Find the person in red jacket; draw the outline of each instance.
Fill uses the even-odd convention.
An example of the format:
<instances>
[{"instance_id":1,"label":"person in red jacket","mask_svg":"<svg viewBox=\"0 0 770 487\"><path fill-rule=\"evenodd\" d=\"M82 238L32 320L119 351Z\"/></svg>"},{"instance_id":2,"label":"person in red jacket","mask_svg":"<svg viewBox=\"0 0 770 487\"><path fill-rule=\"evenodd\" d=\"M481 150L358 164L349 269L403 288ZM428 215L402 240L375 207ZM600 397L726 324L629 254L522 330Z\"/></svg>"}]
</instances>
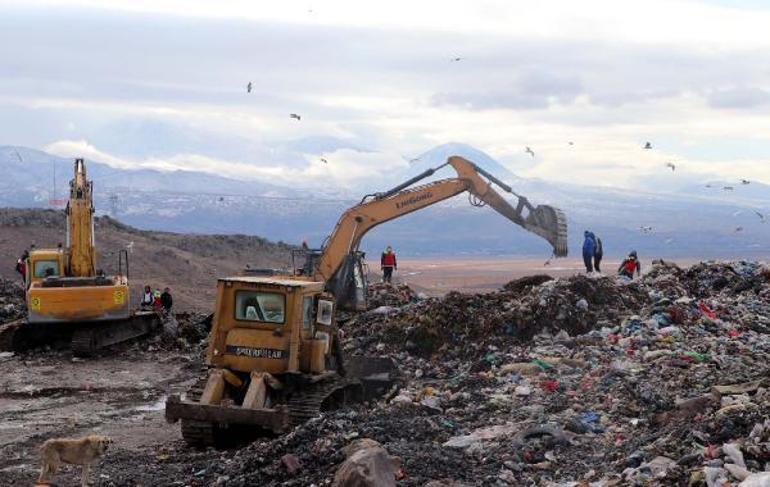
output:
<instances>
[{"instance_id":1,"label":"person in red jacket","mask_svg":"<svg viewBox=\"0 0 770 487\"><path fill-rule=\"evenodd\" d=\"M639 276L641 268L637 253L634 249L630 253L628 257L623 261L618 269L618 274L626 277L633 280L634 272Z\"/></svg>"},{"instance_id":2,"label":"person in red jacket","mask_svg":"<svg viewBox=\"0 0 770 487\"><path fill-rule=\"evenodd\" d=\"M388 246L382 254L381 259L381 269L383 272L383 282L391 283L393 271L397 269L397 264L396 255L393 251L392 247Z\"/></svg>"}]
</instances>

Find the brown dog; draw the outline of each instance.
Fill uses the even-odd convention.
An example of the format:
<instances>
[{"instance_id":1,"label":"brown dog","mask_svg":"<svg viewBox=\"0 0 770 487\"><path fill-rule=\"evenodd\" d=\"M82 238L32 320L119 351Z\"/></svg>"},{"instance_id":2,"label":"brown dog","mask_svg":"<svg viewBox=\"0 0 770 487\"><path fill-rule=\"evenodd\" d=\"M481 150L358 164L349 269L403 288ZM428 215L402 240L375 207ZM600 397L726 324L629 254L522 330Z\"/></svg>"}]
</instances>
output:
<instances>
[{"instance_id":1,"label":"brown dog","mask_svg":"<svg viewBox=\"0 0 770 487\"><path fill-rule=\"evenodd\" d=\"M104 454L112 440L106 436L90 435L79 439L50 439L44 442L40 449L42 462L42 467L38 483L49 482L62 463L83 465L81 486L86 487L88 484L91 465Z\"/></svg>"}]
</instances>

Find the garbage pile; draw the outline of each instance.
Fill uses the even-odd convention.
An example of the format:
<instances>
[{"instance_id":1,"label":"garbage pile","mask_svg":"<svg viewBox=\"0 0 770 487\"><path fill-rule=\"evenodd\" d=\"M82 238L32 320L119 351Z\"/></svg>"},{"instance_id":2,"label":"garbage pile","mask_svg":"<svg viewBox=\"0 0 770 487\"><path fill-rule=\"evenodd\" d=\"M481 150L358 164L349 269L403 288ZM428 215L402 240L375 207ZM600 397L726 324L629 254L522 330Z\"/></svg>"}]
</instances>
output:
<instances>
[{"instance_id":1,"label":"garbage pile","mask_svg":"<svg viewBox=\"0 0 770 487\"><path fill-rule=\"evenodd\" d=\"M367 289L367 308L371 310L387 306L387 307L402 306L410 303L415 302L419 299L417 294L407 284L400 284L394 285L390 283L371 283Z\"/></svg>"},{"instance_id":2,"label":"garbage pile","mask_svg":"<svg viewBox=\"0 0 770 487\"><path fill-rule=\"evenodd\" d=\"M610 325L623 315L647 303L649 299L639 283L619 286L611 278L597 279L581 276L575 276L565 280L539 279L535 277L513 281L497 292L482 294L464 294L452 292L441 298L431 298L397 308L375 309L346 324L344 330L348 339L347 350L364 356L374 353L406 351L415 355L426 356L439 352L444 357L477 357L486 353L488 346L504 347L511 343L526 341L542 331L557 332L561 330L574 335Z\"/></svg>"},{"instance_id":3,"label":"garbage pile","mask_svg":"<svg viewBox=\"0 0 770 487\"><path fill-rule=\"evenodd\" d=\"M343 448L361 438L371 438L401 463L395 474L399 485L475 485L614 486L627 485L758 486L770 481L770 272L757 263L704 263L685 269L660 261L640 280L629 282L606 277L585 277L510 284L498 292L485 295L450 294L445 297L406 304L388 313L365 312L347 325L345 347L349 352L393 357L403 373L401 387L379 401L327 413L280 438L260 440L234 454L226 463L212 462L206 475L227 476L227 485L329 485L346 458Z\"/></svg>"},{"instance_id":4,"label":"garbage pile","mask_svg":"<svg viewBox=\"0 0 770 487\"><path fill-rule=\"evenodd\" d=\"M26 312L24 289L18 282L0 278L0 324L23 317Z\"/></svg>"}]
</instances>

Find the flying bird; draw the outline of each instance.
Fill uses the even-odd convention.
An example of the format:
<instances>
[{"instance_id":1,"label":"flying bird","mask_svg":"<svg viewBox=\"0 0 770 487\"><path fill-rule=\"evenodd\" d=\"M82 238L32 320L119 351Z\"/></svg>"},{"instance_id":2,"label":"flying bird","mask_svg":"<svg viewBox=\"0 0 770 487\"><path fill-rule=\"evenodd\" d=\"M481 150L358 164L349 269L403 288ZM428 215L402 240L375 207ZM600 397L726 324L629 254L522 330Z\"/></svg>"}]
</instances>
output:
<instances>
[{"instance_id":1,"label":"flying bird","mask_svg":"<svg viewBox=\"0 0 770 487\"><path fill-rule=\"evenodd\" d=\"M741 179L741 184L746 185L750 184L752 182L749 180L745 179Z\"/></svg>"},{"instance_id":2,"label":"flying bird","mask_svg":"<svg viewBox=\"0 0 770 487\"><path fill-rule=\"evenodd\" d=\"M568 145L573 146L574 144L574 142L573 141L569 141L568 144Z\"/></svg>"},{"instance_id":3,"label":"flying bird","mask_svg":"<svg viewBox=\"0 0 770 487\"><path fill-rule=\"evenodd\" d=\"M253 87L252 82L249 81L247 85L247 93L251 93Z\"/></svg>"},{"instance_id":4,"label":"flying bird","mask_svg":"<svg viewBox=\"0 0 770 487\"><path fill-rule=\"evenodd\" d=\"M671 162L668 162L664 165L667 167L671 169L672 171L672 172L676 170L676 166L675 164Z\"/></svg>"},{"instance_id":5,"label":"flying bird","mask_svg":"<svg viewBox=\"0 0 770 487\"><path fill-rule=\"evenodd\" d=\"M754 210L754 212L760 219L762 223L765 223L765 217L763 214L756 210Z\"/></svg>"},{"instance_id":6,"label":"flying bird","mask_svg":"<svg viewBox=\"0 0 770 487\"><path fill-rule=\"evenodd\" d=\"M713 186L709 183L710 184L706 184L705 187L708 188L712 188Z\"/></svg>"},{"instance_id":7,"label":"flying bird","mask_svg":"<svg viewBox=\"0 0 770 487\"><path fill-rule=\"evenodd\" d=\"M535 154L533 150L528 146L526 146L525 151L527 153L532 157L534 158L535 156Z\"/></svg>"},{"instance_id":8,"label":"flying bird","mask_svg":"<svg viewBox=\"0 0 770 487\"><path fill-rule=\"evenodd\" d=\"M739 232L743 231L743 227L741 226L739 226L735 228L735 232Z\"/></svg>"},{"instance_id":9,"label":"flying bird","mask_svg":"<svg viewBox=\"0 0 770 487\"><path fill-rule=\"evenodd\" d=\"M296 119L298 121L302 120L300 115L295 113L292 113L288 116L290 116L290 118Z\"/></svg>"},{"instance_id":10,"label":"flying bird","mask_svg":"<svg viewBox=\"0 0 770 487\"><path fill-rule=\"evenodd\" d=\"M223 202L224 201L224 197L220 196L219 198L219 202Z\"/></svg>"},{"instance_id":11,"label":"flying bird","mask_svg":"<svg viewBox=\"0 0 770 487\"><path fill-rule=\"evenodd\" d=\"M420 157L410 158L404 155L402 155L402 158L410 164L412 164L419 161L420 159Z\"/></svg>"},{"instance_id":12,"label":"flying bird","mask_svg":"<svg viewBox=\"0 0 770 487\"><path fill-rule=\"evenodd\" d=\"M653 227L651 226L646 226L642 225L641 227L640 225L640 229L644 234L650 233L653 231Z\"/></svg>"},{"instance_id":13,"label":"flying bird","mask_svg":"<svg viewBox=\"0 0 770 487\"><path fill-rule=\"evenodd\" d=\"M450 62L458 62L462 60L464 58L458 57L454 57L450 59Z\"/></svg>"},{"instance_id":14,"label":"flying bird","mask_svg":"<svg viewBox=\"0 0 770 487\"><path fill-rule=\"evenodd\" d=\"M653 148L651 142L647 141L644 146L643 149L644 149L648 150Z\"/></svg>"},{"instance_id":15,"label":"flying bird","mask_svg":"<svg viewBox=\"0 0 770 487\"><path fill-rule=\"evenodd\" d=\"M327 159L323 158L320 158L320 161L325 164L329 164L328 163Z\"/></svg>"},{"instance_id":16,"label":"flying bird","mask_svg":"<svg viewBox=\"0 0 770 487\"><path fill-rule=\"evenodd\" d=\"M734 189L734 187L732 186L723 186L722 190L723 189L725 191L733 191Z\"/></svg>"}]
</instances>

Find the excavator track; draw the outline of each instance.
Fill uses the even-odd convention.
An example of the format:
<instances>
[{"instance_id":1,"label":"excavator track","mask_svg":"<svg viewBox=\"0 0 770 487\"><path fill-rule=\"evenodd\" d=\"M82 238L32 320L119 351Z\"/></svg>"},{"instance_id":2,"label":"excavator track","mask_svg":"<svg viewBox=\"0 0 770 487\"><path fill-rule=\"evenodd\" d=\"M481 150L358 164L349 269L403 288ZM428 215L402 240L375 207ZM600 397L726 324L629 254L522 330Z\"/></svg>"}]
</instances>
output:
<instances>
[{"instance_id":1,"label":"excavator track","mask_svg":"<svg viewBox=\"0 0 770 487\"><path fill-rule=\"evenodd\" d=\"M0 351L17 351L24 348L23 345L22 328L26 323L26 319L18 319L0 325Z\"/></svg>"},{"instance_id":2,"label":"excavator track","mask_svg":"<svg viewBox=\"0 0 770 487\"><path fill-rule=\"evenodd\" d=\"M104 323L88 326L82 326L75 330L72 336L71 347L73 354L77 356L86 357L94 355L99 349L148 334L158 326L160 319L156 313L141 312L134 315L128 320L124 321Z\"/></svg>"}]
</instances>

